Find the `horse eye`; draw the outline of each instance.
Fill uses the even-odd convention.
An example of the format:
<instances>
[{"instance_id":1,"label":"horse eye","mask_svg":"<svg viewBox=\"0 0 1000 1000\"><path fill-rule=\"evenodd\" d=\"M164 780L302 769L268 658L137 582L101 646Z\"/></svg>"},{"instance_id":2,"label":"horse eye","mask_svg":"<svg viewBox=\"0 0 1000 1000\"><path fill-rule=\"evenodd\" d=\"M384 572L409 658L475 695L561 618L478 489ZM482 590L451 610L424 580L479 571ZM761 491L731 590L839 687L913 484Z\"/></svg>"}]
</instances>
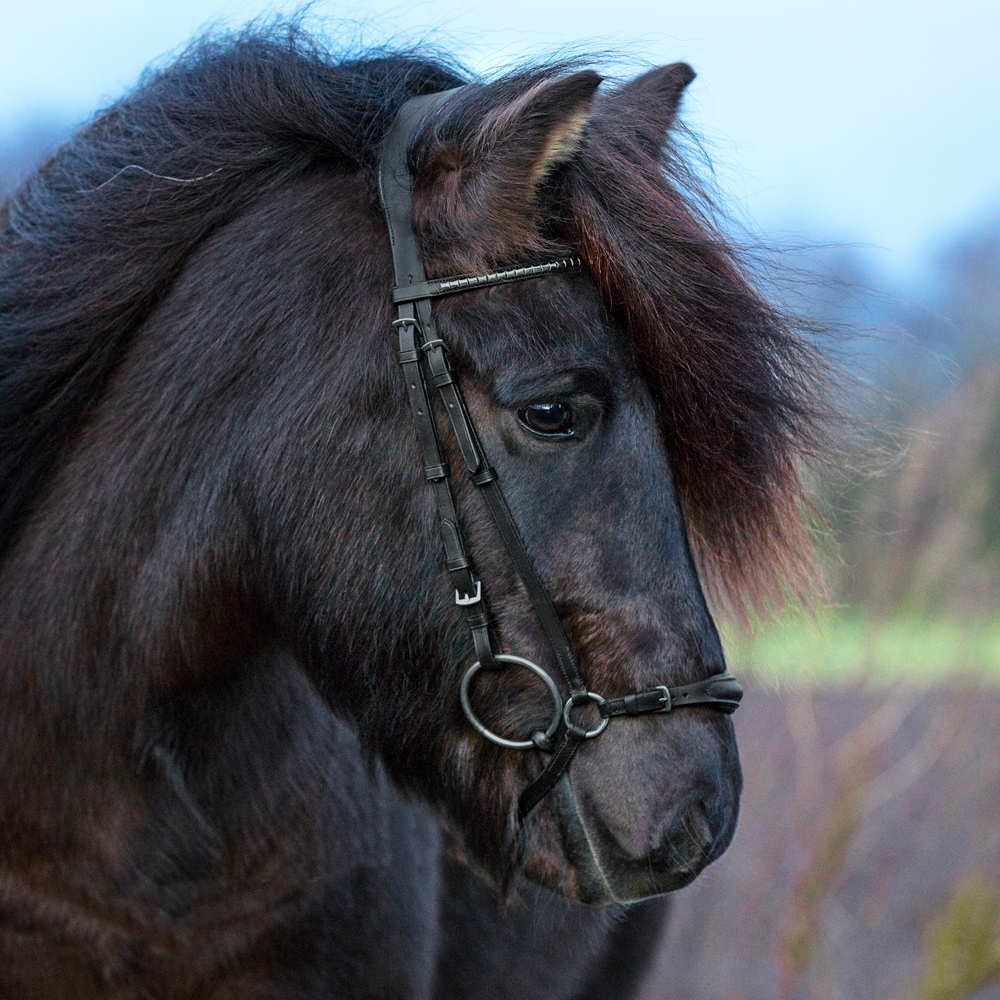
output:
<instances>
[{"instance_id":1,"label":"horse eye","mask_svg":"<svg viewBox=\"0 0 1000 1000\"><path fill-rule=\"evenodd\" d=\"M518 411L518 417L522 425L535 434L552 437L568 437L573 435L573 411L568 404L561 402L545 402L532 404Z\"/></svg>"}]
</instances>

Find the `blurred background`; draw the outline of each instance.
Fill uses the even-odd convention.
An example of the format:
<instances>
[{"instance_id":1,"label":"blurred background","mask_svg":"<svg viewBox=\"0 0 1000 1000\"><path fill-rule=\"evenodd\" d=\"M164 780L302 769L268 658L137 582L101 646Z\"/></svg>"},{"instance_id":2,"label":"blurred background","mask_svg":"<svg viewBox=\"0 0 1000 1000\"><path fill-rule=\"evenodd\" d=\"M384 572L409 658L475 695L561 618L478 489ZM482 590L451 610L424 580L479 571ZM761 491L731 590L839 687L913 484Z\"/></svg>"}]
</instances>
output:
<instances>
[{"instance_id":1,"label":"blurred background","mask_svg":"<svg viewBox=\"0 0 1000 1000\"><path fill-rule=\"evenodd\" d=\"M612 76L625 77L652 65L684 58L699 72L683 106L703 174L725 205L729 226L761 267L768 287L788 308L822 327L848 375L839 462L813 473L828 598L810 612L791 608L747 630L722 623L731 667L748 679L749 695L736 719L747 782L741 824L731 851L677 897L674 919L647 987L648 997L1000 999L1000 330L1000 4L840 0L837 5L768 0L675 5L639 0L604 3L314 3L306 19L338 52L385 44L438 48L487 73L533 57L587 53ZM0 195L10 192L74 127L132 87L145 67L162 63L196 34L297 8L237 0L96 0L86 5L66 0L2 1L3 57L0 61Z\"/></svg>"}]
</instances>

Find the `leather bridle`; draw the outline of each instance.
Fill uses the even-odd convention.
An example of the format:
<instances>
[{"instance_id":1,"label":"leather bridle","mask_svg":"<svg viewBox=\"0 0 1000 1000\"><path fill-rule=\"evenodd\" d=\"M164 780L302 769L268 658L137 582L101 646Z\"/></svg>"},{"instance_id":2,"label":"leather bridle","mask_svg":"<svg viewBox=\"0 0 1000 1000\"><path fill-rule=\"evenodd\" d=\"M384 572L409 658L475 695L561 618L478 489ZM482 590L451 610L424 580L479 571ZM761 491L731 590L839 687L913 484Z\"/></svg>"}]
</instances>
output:
<instances>
[{"instance_id":1,"label":"leather bridle","mask_svg":"<svg viewBox=\"0 0 1000 1000\"><path fill-rule=\"evenodd\" d=\"M460 699L465 715L476 731L493 742L511 749L536 749L551 755L543 771L518 797L518 818L522 822L565 772L583 740L599 737L613 717L669 712L677 708L700 705L727 713L735 712L744 694L737 680L725 672L692 684L672 687L665 685L608 700L589 690L559 618L519 534L493 468L489 464L473 425L445 345L437 333L431 300L479 288L520 281L583 266L577 257L477 276L427 280L412 230L410 215L412 180L407 164L407 145L424 117L454 90L413 98L401 108L387 136L379 165L379 188L392 248L396 284L392 296L399 313L394 323L399 338L399 356L423 456L425 475L436 497L447 570L454 586L456 604L463 609L477 658L461 680ZM438 390L472 483L481 490L512 561L539 618L569 692L565 698L549 673L530 660L497 651L482 585L469 558L449 481L451 469L443 456L428 389L428 381ZM476 716L469 697L470 682L480 670L500 670L504 664L523 667L541 678L554 702L550 725L524 740L510 740L490 731ZM601 721L590 730L573 721L573 710L590 702L596 703Z\"/></svg>"}]
</instances>

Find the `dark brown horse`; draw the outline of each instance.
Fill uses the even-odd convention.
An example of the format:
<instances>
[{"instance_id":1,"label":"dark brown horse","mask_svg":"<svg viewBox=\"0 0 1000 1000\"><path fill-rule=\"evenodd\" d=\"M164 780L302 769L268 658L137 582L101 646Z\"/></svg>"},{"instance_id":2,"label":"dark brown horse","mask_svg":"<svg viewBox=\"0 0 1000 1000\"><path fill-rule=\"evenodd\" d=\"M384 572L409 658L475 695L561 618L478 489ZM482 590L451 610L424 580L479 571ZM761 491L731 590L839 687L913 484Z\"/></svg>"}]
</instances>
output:
<instances>
[{"instance_id":1,"label":"dark brown horse","mask_svg":"<svg viewBox=\"0 0 1000 1000\"><path fill-rule=\"evenodd\" d=\"M668 134L691 70L678 63L608 89L595 73L551 65L480 84L439 63L399 54L336 62L293 31L204 42L85 126L0 208L0 995L16 997L282 997L579 996L626 988L656 936L660 907L622 905L684 885L728 846L736 821L741 776L729 717L703 709L629 719L583 747L558 786L519 830L514 803L545 762L540 752L510 753L477 736L461 712L458 685L473 653L446 575L391 331L392 262L375 179L380 148L397 111L410 96L466 85L427 119L410 143L414 229L429 276L475 273L573 253L584 268L441 301L435 311L488 455L498 471L516 522L593 688L610 697L651 686L699 681L724 667L697 570L720 599L756 602L808 572L796 462L816 442L820 364L814 352L753 289L732 251L702 213ZM542 631L474 487L459 485L456 504L491 606L499 646L552 666ZM549 716L547 695L530 674L484 675L474 694L483 719L497 732L528 732ZM573 433L550 433L531 418L556 406Z\"/></svg>"}]
</instances>

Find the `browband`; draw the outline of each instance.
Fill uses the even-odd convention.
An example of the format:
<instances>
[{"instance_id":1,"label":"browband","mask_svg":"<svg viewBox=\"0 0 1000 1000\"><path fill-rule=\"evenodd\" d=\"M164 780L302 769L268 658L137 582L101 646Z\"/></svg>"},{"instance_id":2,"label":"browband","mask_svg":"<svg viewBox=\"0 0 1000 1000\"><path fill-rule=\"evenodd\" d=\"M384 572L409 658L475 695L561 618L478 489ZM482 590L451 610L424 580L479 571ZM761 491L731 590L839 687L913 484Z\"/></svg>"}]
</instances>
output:
<instances>
[{"instance_id":1,"label":"browband","mask_svg":"<svg viewBox=\"0 0 1000 1000\"><path fill-rule=\"evenodd\" d=\"M578 257L571 257L546 263L497 272L491 272L484 275L428 280L404 286L397 286L393 291L393 300L395 304L442 297L466 291L538 277L559 271L581 267L582 263Z\"/></svg>"},{"instance_id":2,"label":"browband","mask_svg":"<svg viewBox=\"0 0 1000 1000\"><path fill-rule=\"evenodd\" d=\"M436 498L446 567L454 585L456 605L462 607L478 659L466 672L459 687L462 707L471 724L483 736L503 746L516 749L534 748L552 755L541 773L518 798L518 818L522 822L565 772L583 740L600 736L612 717L668 712L688 705L703 705L729 714L736 710L744 693L736 680L725 672L693 684L674 687L663 686L607 700L588 689L569 639L519 534L493 468L489 465L434 320L430 300L453 294L539 277L583 266L575 257L476 276L462 276L427 280L409 219L413 181L406 163L408 143L425 116L455 91L414 97L401 108L387 136L379 166L379 190L391 241L396 284L391 296L399 314L393 325L398 334L400 361L422 451L425 473ZM427 380L439 391L471 481L482 491L505 546L539 618L570 694L564 698L554 680L543 668L526 659L497 651L482 586L468 554L449 481L451 469L444 457L427 388ZM501 670L504 664L530 670L543 681L554 703L550 726L520 741L506 739L484 727L473 710L468 688L479 670ZM591 701L596 705L602 720L590 731L572 720L572 710Z\"/></svg>"}]
</instances>

